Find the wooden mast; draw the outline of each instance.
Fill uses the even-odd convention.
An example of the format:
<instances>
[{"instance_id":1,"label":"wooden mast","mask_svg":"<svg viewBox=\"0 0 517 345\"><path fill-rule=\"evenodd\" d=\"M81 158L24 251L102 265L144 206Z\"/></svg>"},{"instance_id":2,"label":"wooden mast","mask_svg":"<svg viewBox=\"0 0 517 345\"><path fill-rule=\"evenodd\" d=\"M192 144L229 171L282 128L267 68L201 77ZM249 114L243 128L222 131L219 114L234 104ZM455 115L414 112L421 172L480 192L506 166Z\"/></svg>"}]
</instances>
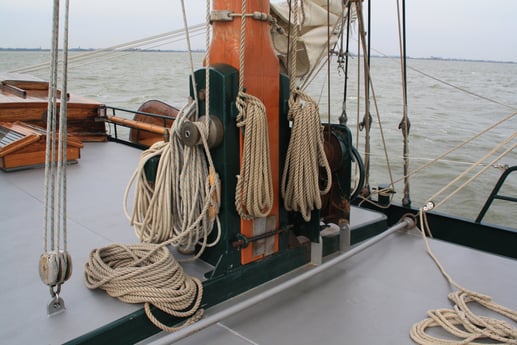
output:
<instances>
[{"instance_id":1,"label":"wooden mast","mask_svg":"<svg viewBox=\"0 0 517 345\"><path fill-rule=\"evenodd\" d=\"M274 195L273 207L266 223L270 224L266 231L278 229L279 225L280 172L279 165L279 121L280 67L278 59L274 52L270 34L270 24L268 20L270 9L269 0L254 0L247 3L247 14L260 13L262 18L247 17L245 37L246 37L245 48L244 76L246 92L258 98L264 103L267 114L271 165ZM229 11L232 15L232 20L213 20L213 36L209 51L211 65L220 64L227 64L239 70L240 52L242 0L214 0L213 7L214 14L222 13L222 11ZM241 263L245 264L262 258L264 254L254 255L253 244L241 251ZM251 237L255 235L253 228L254 221L241 220L241 234ZM278 251L278 237L277 234L274 238L274 251ZM242 158L242 142L243 136L241 131L240 136Z\"/></svg>"}]
</instances>

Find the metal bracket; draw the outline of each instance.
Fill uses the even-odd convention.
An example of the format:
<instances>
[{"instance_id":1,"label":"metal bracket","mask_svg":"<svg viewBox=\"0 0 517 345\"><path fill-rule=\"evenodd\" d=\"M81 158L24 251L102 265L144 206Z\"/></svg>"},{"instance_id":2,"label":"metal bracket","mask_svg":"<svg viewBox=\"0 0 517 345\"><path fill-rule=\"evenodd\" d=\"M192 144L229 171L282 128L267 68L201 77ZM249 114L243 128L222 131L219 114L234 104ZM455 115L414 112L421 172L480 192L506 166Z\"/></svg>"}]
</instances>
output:
<instances>
[{"instance_id":1,"label":"metal bracket","mask_svg":"<svg viewBox=\"0 0 517 345\"><path fill-rule=\"evenodd\" d=\"M63 299L56 294L56 296L52 297L48 303L47 306L47 314L49 317L52 316L59 314L65 311L65 304Z\"/></svg>"},{"instance_id":2,"label":"metal bracket","mask_svg":"<svg viewBox=\"0 0 517 345\"><path fill-rule=\"evenodd\" d=\"M339 241L340 247L339 246L340 252L344 252L350 249L351 245L351 234L350 227L348 223L344 223L340 225L339 224L340 232L340 243Z\"/></svg>"},{"instance_id":3,"label":"metal bracket","mask_svg":"<svg viewBox=\"0 0 517 345\"><path fill-rule=\"evenodd\" d=\"M233 15L232 17L233 12L229 10L213 10L210 15L210 23L214 22L215 21L233 21Z\"/></svg>"}]
</instances>

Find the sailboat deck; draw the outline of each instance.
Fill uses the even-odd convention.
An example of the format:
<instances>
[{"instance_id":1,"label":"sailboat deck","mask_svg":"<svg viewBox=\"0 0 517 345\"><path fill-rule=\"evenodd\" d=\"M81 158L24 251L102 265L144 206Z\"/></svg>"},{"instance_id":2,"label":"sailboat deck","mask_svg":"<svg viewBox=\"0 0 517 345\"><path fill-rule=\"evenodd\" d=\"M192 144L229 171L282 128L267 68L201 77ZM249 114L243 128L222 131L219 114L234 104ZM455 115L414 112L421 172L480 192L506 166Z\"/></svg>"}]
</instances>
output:
<instances>
[{"instance_id":1,"label":"sailboat deck","mask_svg":"<svg viewBox=\"0 0 517 345\"><path fill-rule=\"evenodd\" d=\"M64 313L51 317L46 316L46 305L50 298L48 288L39 280L38 261L43 249L43 191L44 169L34 169L0 174L0 189L3 197L0 206L0 227L2 235L0 258L4 265L4 278L0 281L1 325L0 337L12 344L44 343L60 344L128 315L141 307L120 302L110 297L103 291L91 291L83 284L83 267L91 250L114 242L133 243L137 240L122 211L122 199L127 182L139 159L141 151L115 143L86 143L78 163L68 168L68 217L69 249L73 257L74 271L71 278L63 287L61 295L68 309ZM397 233L350 259L256 306L231 317L180 342L186 344L312 344L323 341L328 344L352 343L411 344L408 333L412 324L424 318L427 309L447 306L448 285L425 253L422 241L412 234ZM513 260L438 241L432 241L433 248L453 277L466 287L492 295L496 301L509 307L516 309L517 265ZM206 311L207 315L309 269L307 266ZM352 213L352 224L368 222L370 215L354 209ZM166 334L160 333L149 341L161 342ZM195 271L204 269L200 267L190 268Z\"/></svg>"},{"instance_id":2,"label":"sailboat deck","mask_svg":"<svg viewBox=\"0 0 517 345\"><path fill-rule=\"evenodd\" d=\"M414 233L396 233L336 266L233 316L227 318L214 325L175 343L183 345L206 344L216 345L283 344L303 345L316 344L414 344L409 336L411 326L427 317L426 312L431 309L452 308L446 296L453 291L425 251L421 237ZM515 310L517 306L515 295L517 288L517 261L460 246L436 240L431 240L432 249L453 278L464 287L492 296L495 302ZM311 268L305 267L215 307L206 313L206 317L246 299ZM175 335L161 333L141 344L170 344ZM474 305L471 309L480 315L505 318L497 314L478 308ZM442 331L433 328L429 334L447 337Z\"/></svg>"}]
</instances>

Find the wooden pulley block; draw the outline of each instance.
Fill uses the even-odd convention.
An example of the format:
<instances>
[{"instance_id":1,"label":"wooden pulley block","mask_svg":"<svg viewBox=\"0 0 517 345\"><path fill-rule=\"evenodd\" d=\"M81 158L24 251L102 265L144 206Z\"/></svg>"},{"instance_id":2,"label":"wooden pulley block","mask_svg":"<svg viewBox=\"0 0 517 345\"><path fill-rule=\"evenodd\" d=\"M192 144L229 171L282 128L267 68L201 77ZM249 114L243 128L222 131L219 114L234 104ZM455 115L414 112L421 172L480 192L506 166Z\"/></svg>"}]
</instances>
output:
<instances>
[{"instance_id":1,"label":"wooden pulley block","mask_svg":"<svg viewBox=\"0 0 517 345\"><path fill-rule=\"evenodd\" d=\"M39 262L39 272L41 280L48 286L55 286L63 283L70 278L72 271L72 260L70 255L68 252L60 251L51 251L41 254Z\"/></svg>"}]
</instances>

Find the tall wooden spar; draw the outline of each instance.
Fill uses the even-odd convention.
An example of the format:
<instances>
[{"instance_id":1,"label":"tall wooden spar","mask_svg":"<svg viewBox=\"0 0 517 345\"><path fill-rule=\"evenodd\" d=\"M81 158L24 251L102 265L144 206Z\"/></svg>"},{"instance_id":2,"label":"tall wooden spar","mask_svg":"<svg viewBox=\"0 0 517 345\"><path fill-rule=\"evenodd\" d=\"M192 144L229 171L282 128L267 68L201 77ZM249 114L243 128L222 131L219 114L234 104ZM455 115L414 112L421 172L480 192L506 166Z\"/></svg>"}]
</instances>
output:
<instances>
[{"instance_id":1,"label":"tall wooden spar","mask_svg":"<svg viewBox=\"0 0 517 345\"><path fill-rule=\"evenodd\" d=\"M279 124L280 112L279 108L280 98L280 68L278 59L274 52L270 36L269 7L269 1L265 0L247 1L246 22L244 49L244 86L247 93L260 99L266 107L269 138L271 167L274 196L273 207L267 219L257 220L240 220L240 233L247 237L255 236L259 233L273 231L279 228L279 208L280 154L279 145L280 141ZM211 66L224 65L229 65L240 72L241 54L240 50L241 36L242 0L215 0L213 4L213 36L209 51L209 62ZM257 250L258 243L254 243L241 250L241 263L245 264L262 258L270 252L278 252L278 236L272 236L259 245L266 247L273 247L268 250ZM241 130L239 137L241 162L242 160L243 134ZM226 15L228 20L223 19Z\"/></svg>"}]
</instances>

